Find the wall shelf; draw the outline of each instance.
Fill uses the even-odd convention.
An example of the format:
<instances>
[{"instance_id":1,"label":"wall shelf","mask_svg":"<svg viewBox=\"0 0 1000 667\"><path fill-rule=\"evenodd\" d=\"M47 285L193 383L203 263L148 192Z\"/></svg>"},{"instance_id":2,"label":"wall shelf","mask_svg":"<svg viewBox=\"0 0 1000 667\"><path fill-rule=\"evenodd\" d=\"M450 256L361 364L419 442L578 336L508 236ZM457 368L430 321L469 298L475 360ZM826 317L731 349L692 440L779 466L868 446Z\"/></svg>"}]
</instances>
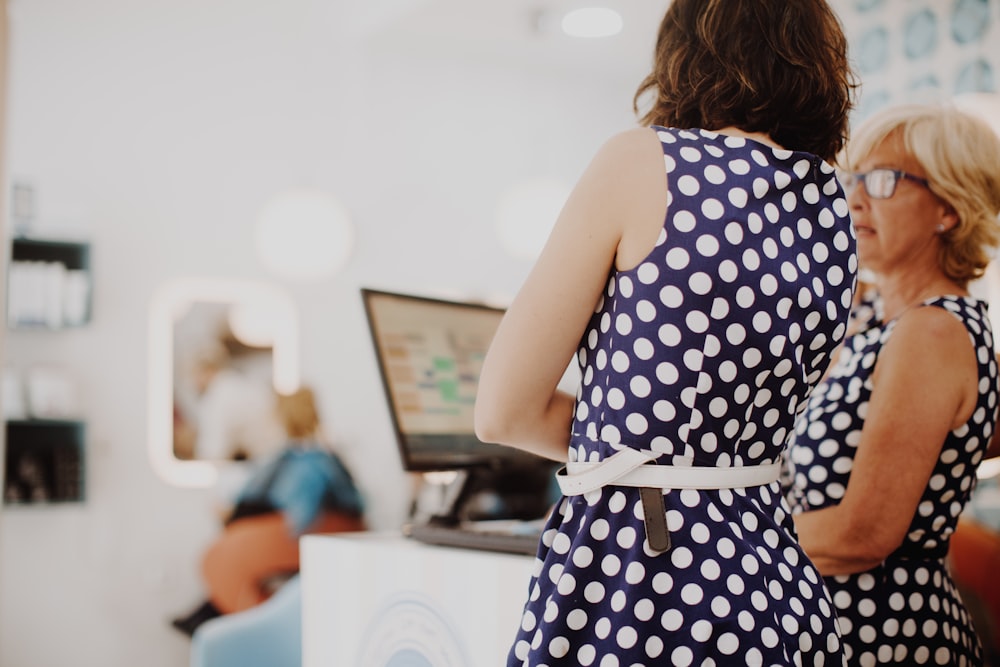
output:
<instances>
[{"instance_id":1,"label":"wall shelf","mask_svg":"<svg viewBox=\"0 0 1000 667\"><path fill-rule=\"evenodd\" d=\"M26 419L6 421L6 454L3 499L5 505L18 505L79 502L84 499L85 424L81 421L69 420Z\"/></svg>"},{"instance_id":2,"label":"wall shelf","mask_svg":"<svg viewBox=\"0 0 1000 667\"><path fill-rule=\"evenodd\" d=\"M59 329L82 326L89 322L91 315L90 243L22 237L17 237L11 240L10 264L8 272L7 319L10 328L36 328Z\"/></svg>"}]
</instances>

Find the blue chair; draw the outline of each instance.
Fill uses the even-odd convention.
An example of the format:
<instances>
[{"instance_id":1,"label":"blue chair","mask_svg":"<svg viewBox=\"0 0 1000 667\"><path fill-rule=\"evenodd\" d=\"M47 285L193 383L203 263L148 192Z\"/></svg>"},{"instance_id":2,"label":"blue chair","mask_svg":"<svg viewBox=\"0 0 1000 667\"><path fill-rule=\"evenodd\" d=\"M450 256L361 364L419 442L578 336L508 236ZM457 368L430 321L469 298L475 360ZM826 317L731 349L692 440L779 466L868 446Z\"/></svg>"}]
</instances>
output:
<instances>
[{"instance_id":1,"label":"blue chair","mask_svg":"<svg viewBox=\"0 0 1000 667\"><path fill-rule=\"evenodd\" d=\"M190 667L300 667L302 662L301 584L297 574L283 584L274 595L255 607L241 612L221 616L199 625L192 638Z\"/></svg>"}]
</instances>

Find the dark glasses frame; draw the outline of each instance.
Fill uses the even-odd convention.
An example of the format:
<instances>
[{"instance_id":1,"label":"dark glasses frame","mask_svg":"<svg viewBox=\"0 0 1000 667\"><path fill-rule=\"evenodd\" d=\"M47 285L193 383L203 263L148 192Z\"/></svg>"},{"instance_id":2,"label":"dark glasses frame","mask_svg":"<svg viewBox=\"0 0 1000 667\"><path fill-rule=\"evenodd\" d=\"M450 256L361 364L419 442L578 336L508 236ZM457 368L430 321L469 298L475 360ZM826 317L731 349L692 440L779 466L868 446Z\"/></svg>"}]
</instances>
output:
<instances>
[{"instance_id":1,"label":"dark glasses frame","mask_svg":"<svg viewBox=\"0 0 1000 667\"><path fill-rule=\"evenodd\" d=\"M878 167L865 172L840 172L839 175L845 190L850 191L859 184L863 186L867 195L872 199L889 199L895 194L896 188L901 180L909 180L929 189L929 180L902 170L882 167ZM883 183L888 192L877 190L873 193L869 186L869 178Z\"/></svg>"}]
</instances>

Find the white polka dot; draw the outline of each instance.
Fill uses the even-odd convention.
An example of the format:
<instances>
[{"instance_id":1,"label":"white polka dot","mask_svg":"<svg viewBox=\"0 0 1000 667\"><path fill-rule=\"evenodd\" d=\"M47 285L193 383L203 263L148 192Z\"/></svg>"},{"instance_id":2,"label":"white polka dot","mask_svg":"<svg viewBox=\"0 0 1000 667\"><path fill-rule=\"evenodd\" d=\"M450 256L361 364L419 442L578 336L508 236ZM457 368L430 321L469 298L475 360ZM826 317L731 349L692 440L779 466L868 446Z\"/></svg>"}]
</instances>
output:
<instances>
[{"instance_id":1,"label":"white polka dot","mask_svg":"<svg viewBox=\"0 0 1000 667\"><path fill-rule=\"evenodd\" d=\"M684 248L673 248L667 252L665 260L668 267L676 270L680 270L686 268L691 260L688 253Z\"/></svg>"},{"instance_id":2,"label":"white polka dot","mask_svg":"<svg viewBox=\"0 0 1000 667\"><path fill-rule=\"evenodd\" d=\"M653 410L654 415L660 422L671 422L676 416L677 410L671 402L664 400L659 400L654 403Z\"/></svg>"},{"instance_id":3,"label":"white polka dot","mask_svg":"<svg viewBox=\"0 0 1000 667\"><path fill-rule=\"evenodd\" d=\"M691 550L685 547L676 547L669 552L671 557L670 559L673 566L679 569L686 569L692 564L694 559Z\"/></svg>"},{"instance_id":4,"label":"white polka dot","mask_svg":"<svg viewBox=\"0 0 1000 667\"><path fill-rule=\"evenodd\" d=\"M678 308L683 302L683 295L680 289L673 285L669 285L660 290L659 297L662 303L669 308Z\"/></svg>"},{"instance_id":5,"label":"white polka dot","mask_svg":"<svg viewBox=\"0 0 1000 667\"><path fill-rule=\"evenodd\" d=\"M734 159L729 162L728 167L731 172L738 175L747 175L750 171L750 165L745 159Z\"/></svg>"},{"instance_id":6,"label":"white polka dot","mask_svg":"<svg viewBox=\"0 0 1000 667\"><path fill-rule=\"evenodd\" d=\"M769 190L771 185L764 179L759 177L754 179L752 186L755 198L759 199L763 199Z\"/></svg>"},{"instance_id":7,"label":"white polka dot","mask_svg":"<svg viewBox=\"0 0 1000 667\"><path fill-rule=\"evenodd\" d=\"M697 178L691 175L685 175L676 180L676 186L681 193L687 196L692 196L698 193L700 189L700 183Z\"/></svg>"},{"instance_id":8,"label":"white polka dot","mask_svg":"<svg viewBox=\"0 0 1000 667\"><path fill-rule=\"evenodd\" d=\"M683 625L684 619L683 615L678 609L669 609L662 614L660 619L661 625L665 630L673 632L679 629Z\"/></svg>"},{"instance_id":9,"label":"white polka dot","mask_svg":"<svg viewBox=\"0 0 1000 667\"><path fill-rule=\"evenodd\" d=\"M618 334L627 335L632 331L632 319L628 314L620 313L615 319L615 327Z\"/></svg>"},{"instance_id":10,"label":"white polka dot","mask_svg":"<svg viewBox=\"0 0 1000 667\"><path fill-rule=\"evenodd\" d=\"M616 634L616 641L619 646L624 649L630 649L638 642L638 633L634 628L627 626L620 628Z\"/></svg>"},{"instance_id":11,"label":"white polka dot","mask_svg":"<svg viewBox=\"0 0 1000 667\"><path fill-rule=\"evenodd\" d=\"M612 368L619 373L624 373L630 368L630 359L627 353L621 350L617 350L612 356L611 363L612 361ZM615 389L610 391L616 391Z\"/></svg>"},{"instance_id":12,"label":"white polka dot","mask_svg":"<svg viewBox=\"0 0 1000 667\"><path fill-rule=\"evenodd\" d=\"M738 323L734 323L727 327L726 336L727 341L733 345L740 345L746 340L746 331L744 327Z\"/></svg>"},{"instance_id":13,"label":"white polka dot","mask_svg":"<svg viewBox=\"0 0 1000 667\"><path fill-rule=\"evenodd\" d=\"M608 394L605 400L606 400L609 407L615 410L621 410L625 403L625 393L619 388L616 387L608 390Z\"/></svg>"},{"instance_id":14,"label":"white polka dot","mask_svg":"<svg viewBox=\"0 0 1000 667\"><path fill-rule=\"evenodd\" d=\"M637 277L642 284L651 284L655 283L659 276L659 268L653 263L649 262L645 262L638 267L636 273Z\"/></svg>"},{"instance_id":15,"label":"white polka dot","mask_svg":"<svg viewBox=\"0 0 1000 667\"><path fill-rule=\"evenodd\" d=\"M576 589L576 579L571 574L565 573L560 579L557 588L559 593L564 596L570 596Z\"/></svg>"},{"instance_id":16,"label":"white polka dot","mask_svg":"<svg viewBox=\"0 0 1000 667\"><path fill-rule=\"evenodd\" d=\"M593 552L589 546L582 545L573 550L572 561L577 567L584 568L590 566L593 561Z\"/></svg>"},{"instance_id":17,"label":"white polka dot","mask_svg":"<svg viewBox=\"0 0 1000 667\"><path fill-rule=\"evenodd\" d=\"M675 648L670 655L671 664L675 667L690 667L693 663L694 658L692 650L685 646Z\"/></svg>"},{"instance_id":18,"label":"white polka dot","mask_svg":"<svg viewBox=\"0 0 1000 667\"><path fill-rule=\"evenodd\" d=\"M640 398L644 398L650 395L652 390L652 386L650 382L646 377L637 375L632 378L629 383L632 394Z\"/></svg>"},{"instance_id":19,"label":"white polka dot","mask_svg":"<svg viewBox=\"0 0 1000 667\"><path fill-rule=\"evenodd\" d=\"M643 299L636 304L635 305L635 314L642 322L651 322L656 319L656 306L653 305L653 302L646 299Z\"/></svg>"},{"instance_id":20,"label":"white polka dot","mask_svg":"<svg viewBox=\"0 0 1000 667\"><path fill-rule=\"evenodd\" d=\"M705 620L699 620L694 622L691 627L691 636L696 642L703 643L708 641L712 635L712 624Z\"/></svg>"},{"instance_id":21,"label":"white polka dot","mask_svg":"<svg viewBox=\"0 0 1000 667\"><path fill-rule=\"evenodd\" d=\"M576 631L580 630L586 626L588 617L584 610L578 608L568 612L566 621L569 628Z\"/></svg>"},{"instance_id":22,"label":"white polka dot","mask_svg":"<svg viewBox=\"0 0 1000 667\"><path fill-rule=\"evenodd\" d=\"M672 221L675 228L681 232L689 232L693 230L696 224L696 217L689 211L685 210L681 210L674 214Z\"/></svg>"},{"instance_id":23,"label":"white polka dot","mask_svg":"<svg viewBox=\"0 0 1000 667\"><path fill-rule=\"evenodd\" d=\"M584 596L587 601L593 604L597 604L603 600L605 596L605 589L603 584L596 581L592 581L584 588Z\"/></svg>"},{"instance_id":24,"label":"white polka dot","mask_svg":"<svg viewBox=\"0 0 1000 667\"><path fill-rule=\"evenodd\" d=\"M814 183L808 183L803 187L802 196L804 201L810 204L815 204L819 202L820 198L820 194L818 186Z\"/></svg>"},{"instance_id":25,"label":"white polka dot","mask_svg":"<svg viewBox=\"0 0 1000 667\"><path fill-rule=\"evenodd\" d=\"M599 541L602 541L606 539L610 533L610 526L606 519L596 519L590 526L590 533L593 538Z\"/></svg>"},{"instance_id":26,"label":"white polka dot","mask_svg":"<svg viewBox=\"0 0 1000 667\"><path fill-rule=\"evenodd\" d=\"M742 243L744 235L742 226L736 222L732 222L725 225L724 233L726 240L731 244L735 246L739 245Z\"/></svg>"},{"instance_id":27,"label":"white polka dot","mask_svg":"<svg viewBox=\"0 0 1000 667\"><path fill-rule=\"evenodd\" d=\"M702 601L704 594L702 589L697 583L690 583L681 588L681 598L686 604L693 605L697 605Z\"/></svg>"},{"instance_id":28,"label":"white polka dot","mask_svg":"<svg viewBox=\"0 0 1000 667\"><path fill-rule=\"evenodd\" d=\"M702 562L701 569L701 573L704 578L711 581L717 580L721 575L721 568L716 560L709 559Z\"/></svg>"},{"instance_id":29,"label":"white polka dot","mask_svg":"<svg viewBox=\"0 0 1000 667\"><path fill-rule=\"evenodd\" d=\"M701 208L702 214L707 218L711 220L719 220L724 214L724 207L721 202L713 198L707 198L702 201Z\"/></svg>"},{"instance_id":30,"label":"white polka dot","mask_svg":"<svg viewBox=\"0 0 1000 667\"><path fill-rule=\"evenodd\" d=\"M782 196L781 203L784 210L789 213L794 212L798 202L797 198L794 192L789 191Z\"/></svg>"},{"instance_id":31,"label":"white polka dot","mask_svg":"<svg viewBox=\"0 0 1000 667\"><path fill-rule=\"evenodd\" d=\"M700 254L705 257L711 257L716 255L719 251L719 245L718 241L715 237L708 235L701 235L696 243L696 247Z\"/></svg>"},{"instance_id":32,"label":"white polka dot","mask_svg":"<svg viewBox=\"0 0 1000 667\"><path fill-rule=\"evenodd\" d=\"M610 619L606 617L601 617L594 625L594 631L596 636L600 639L605 639L610 635L612 628ZM601 664L604 666L605 662L603 658Z\"/></svg>"},{"instance_id":33,"label":"white polka dot","mask_svg":"<svg viewBox=\"0 0 1000 667\"><path fill-rule=\"evenodd\" d=\"M733 633L726 632L722 634L717 641L718 650L725 655L734 655L739 648L739 638Z\"/></svg>"},{"instance_id":34,"label":"white polka dot","mask_svg":"<svg viewBox=\"0 0 1000 667\"><path fill-rule=\"evenodd\" d=\"M704 295L710 293L712 289L712 281L709 275L704 272L696 272L689 278L689 287L692 292L699 295Z\"/></svg>"},{"instance_id":35,"label":"white polka dot","mask_svg":"<svg viewBox=\"0 0 1000 667\"><path fill-rule=\"evenodd\" d=\"M716 165L708 165L704 171L704 176L707 181L715 185L721 185L726 179L726 175L723 169Z\"/></svg>"},{"instance_id":36,"label":"white polka dot","mask_svg":"<svg viewBox=\"0 0 1000 667\"><path fill-rule=\"evenodd\" d=\"M698 162L701 158L701 152L695 148L688 146L680 148L679 154L681 158L688 162Z\"/></svg>"},{"instance_id":37,"label":"white polka dot","mask_svg":"<svg viewBox=\"0 0 1000 667\"><path fill-rule=\"evenodd\" d=\"M709 318L703 313L699 311L692 311L685 317L685 324L693 333L703 333L708 330L709 324Z\"/></svg>"}]
</instances>

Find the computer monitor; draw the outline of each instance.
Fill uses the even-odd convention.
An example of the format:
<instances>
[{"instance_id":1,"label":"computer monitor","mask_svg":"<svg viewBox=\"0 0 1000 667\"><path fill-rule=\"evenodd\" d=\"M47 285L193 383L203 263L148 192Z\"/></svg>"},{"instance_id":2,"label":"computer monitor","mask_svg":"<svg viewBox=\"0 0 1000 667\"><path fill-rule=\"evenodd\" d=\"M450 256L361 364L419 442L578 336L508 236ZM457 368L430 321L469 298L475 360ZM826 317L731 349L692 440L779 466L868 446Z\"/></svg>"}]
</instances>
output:
<instances>
[{"instance_id":1,"label":"computer monitor","mask_svg":"<svg viewBox=\"0 0 1000 667\"><path fill-rule=\"evenodd\" d=\"M363 288L362 296L385 393L389 405L403 469L416 472L479 468L537 467L548 463L544 459L511 447L481 442L474 433L474 408L480 371L490 343L504 313L503 309L473 302L463 302Z\"/></svg>"},{"instance_id":2,"label":"computer monitor","mask_svg":"<svg viewBox=\"0 0 1000 667\"><path fill-rule=\"evenodd\" d=\"M554 462L518 449L480 441L474 433L474 409L480 371L487 351L505 310L474 302L465 302L363 288L362 295L379 369L395 432L403 469L410 472L458 471L462 473L444 510L430 518L430 522L452 524L469 519L534 519L543 515L554 500Z\"/></svg>"}]
</instances>

